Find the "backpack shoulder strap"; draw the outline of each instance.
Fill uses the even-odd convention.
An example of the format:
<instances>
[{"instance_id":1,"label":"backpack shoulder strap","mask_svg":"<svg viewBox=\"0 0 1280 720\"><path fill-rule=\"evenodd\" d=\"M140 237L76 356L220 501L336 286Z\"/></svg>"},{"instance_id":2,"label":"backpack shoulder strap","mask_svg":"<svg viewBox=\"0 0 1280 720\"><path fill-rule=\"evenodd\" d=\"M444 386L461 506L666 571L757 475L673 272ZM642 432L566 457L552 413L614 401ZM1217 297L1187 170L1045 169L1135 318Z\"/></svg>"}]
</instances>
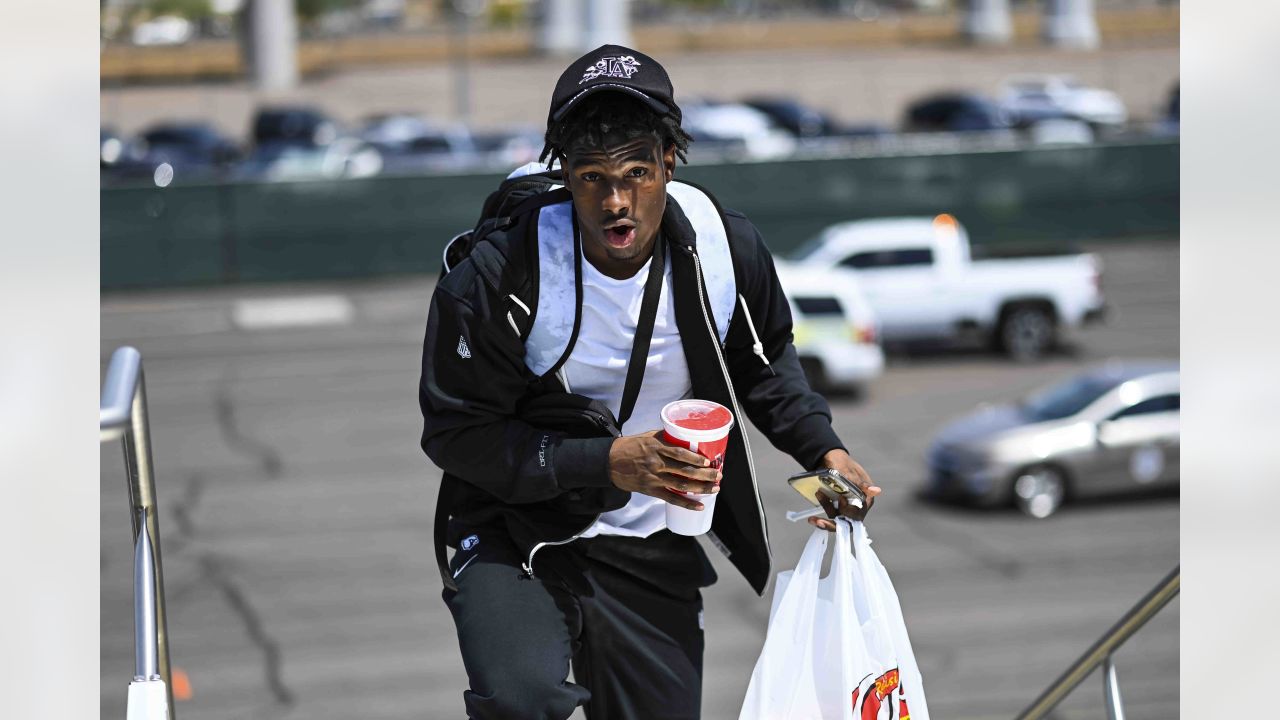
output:
<instances>
[{"instance_id":1,"label":"backpack shoulder strap","mask_svg":"<svg viewBox=\"0 0 1280 720\"><path fill-rule=\"evenodd\" d=\"M512 226L521 215L535 211L547 206L569 201L573 198L568 189L561 187L521 199L506 215L489 218L481 222L476 231L476 241L481 240L488 233L481 230L488 227L490 233L494 229L506 229Z\"/></svg>"}]
</instances>

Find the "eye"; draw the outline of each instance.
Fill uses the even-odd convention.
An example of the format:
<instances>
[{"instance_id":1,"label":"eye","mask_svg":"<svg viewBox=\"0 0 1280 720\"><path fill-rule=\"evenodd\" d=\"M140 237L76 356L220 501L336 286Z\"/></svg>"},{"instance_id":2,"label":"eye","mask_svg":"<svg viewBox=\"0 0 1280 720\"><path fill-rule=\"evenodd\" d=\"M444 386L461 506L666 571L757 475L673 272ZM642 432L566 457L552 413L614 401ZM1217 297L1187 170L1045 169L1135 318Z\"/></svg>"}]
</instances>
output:
<instances>
[{"instance_id":1,"label":"eye","mask_svg":"<svg viewBox=\"0 0 1280 720\"><path fill-rule=\"evenodd\" d=\"M585 182L594 182L599 179L599 174L595 172L588 172L583 174L579 177Z\"/></svg>"},{"instance_id":2,"label":"eye","mask_svg":"<svg viewBox=\"0 0 1280 720\"><path fill-rule=\"evenodd\" d=\"M648 174L648 170L643 167L636 167L631 169L627 174L631 177L642 177Z\"/></svg>"}]
</instances>

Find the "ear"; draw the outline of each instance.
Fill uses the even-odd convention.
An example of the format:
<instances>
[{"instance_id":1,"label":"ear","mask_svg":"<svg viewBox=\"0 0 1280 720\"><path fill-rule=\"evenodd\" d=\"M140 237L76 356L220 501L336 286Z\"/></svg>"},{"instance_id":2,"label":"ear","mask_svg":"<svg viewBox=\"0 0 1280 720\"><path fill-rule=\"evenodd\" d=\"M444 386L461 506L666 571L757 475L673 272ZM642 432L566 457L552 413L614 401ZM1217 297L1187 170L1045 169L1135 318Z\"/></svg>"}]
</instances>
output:
<instances>
[{"instance_id":1,"label":"ear","mask_svg":"<svg viewBox=\"0 0 1280 720\"><path fill-rule=\"evenodd\" d=\"M564 187L572 192L572 185L571 187L572 175L568 171L568 162L567 155L559 155L559 168L561 173L561 177Z\"/></svg>"},{"instance_id":2,"label":"ear","mask_svg":"<svg viewBox=\"0 0 1280 720\"><path fill-rule=\"evenodd\" d=\"M665 180L668 183L672 181L676 164L676 147L674 143L666 145L663 151L662 158Z\"/></svg>"}]
</instances>

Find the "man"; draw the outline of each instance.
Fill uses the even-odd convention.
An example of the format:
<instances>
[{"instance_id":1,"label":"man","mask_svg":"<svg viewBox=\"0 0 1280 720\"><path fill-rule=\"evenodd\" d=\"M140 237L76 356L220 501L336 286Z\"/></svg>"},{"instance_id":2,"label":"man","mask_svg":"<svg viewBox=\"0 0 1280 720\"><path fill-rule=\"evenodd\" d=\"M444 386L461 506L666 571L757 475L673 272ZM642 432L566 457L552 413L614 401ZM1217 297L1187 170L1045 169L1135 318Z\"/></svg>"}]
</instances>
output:
<instances>
[{"instance_id":1,"label":"man","mask_svg":"<svg viewBox=\"0 0 1280 720\"><path fill-rule=\"evenodd\" d=\"M718 495L709 539L762 594L772 574L764 514L743 422L746 418L806 468L833 467L873 497L880 492L832 431L829 407L805 382L791 339L790 313L763 239L742 214L721 208L707 192L673 179L688 143L669 78L655 59L625 47L603 46L572 63L558 81L549 111L544 157L560 163L564 188L543 194L536 207L506 218L441 280L433 298L426 331L420 399L424 419L423 450L445 472L437 512L437 555L470 686L463 698L471 718L566 718L581 704L590 718L698 718L700 711L703 642L700 590L717 579L697 540L665 529L665 503L701 510L701 502L673 491ZM736 418L722 467L661 439L659 411L667 402L690 397L712 400L732 409ZM614 433L577 432L560 423L567 415L596 418ZM860 509L840 503L827 511L860 518ZM442 543L459 549L446 568ZM814 526L835 529L831 519L811 519Z\"/></svg>"}]
</instances>

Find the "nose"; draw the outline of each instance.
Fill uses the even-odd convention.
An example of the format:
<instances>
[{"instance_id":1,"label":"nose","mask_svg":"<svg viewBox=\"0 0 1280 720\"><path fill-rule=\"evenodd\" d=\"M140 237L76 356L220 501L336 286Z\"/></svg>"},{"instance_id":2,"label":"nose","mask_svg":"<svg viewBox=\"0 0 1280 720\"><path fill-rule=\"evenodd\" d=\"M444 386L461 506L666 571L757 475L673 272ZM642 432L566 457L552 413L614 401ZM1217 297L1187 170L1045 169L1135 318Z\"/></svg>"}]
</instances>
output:
<instances>
[{"instance_id":1,"label":"nose","mask_svg":"<svg viewBox=\"0 0 1280 720\"><path fill-rule=\"evenodd\" d=\"M611 216L620 217L625 217L629 211L630 199L629 195L625 192L624 188L617 184L610 184L603 203L603 210Z\"/></svg>"}]
</instances>

